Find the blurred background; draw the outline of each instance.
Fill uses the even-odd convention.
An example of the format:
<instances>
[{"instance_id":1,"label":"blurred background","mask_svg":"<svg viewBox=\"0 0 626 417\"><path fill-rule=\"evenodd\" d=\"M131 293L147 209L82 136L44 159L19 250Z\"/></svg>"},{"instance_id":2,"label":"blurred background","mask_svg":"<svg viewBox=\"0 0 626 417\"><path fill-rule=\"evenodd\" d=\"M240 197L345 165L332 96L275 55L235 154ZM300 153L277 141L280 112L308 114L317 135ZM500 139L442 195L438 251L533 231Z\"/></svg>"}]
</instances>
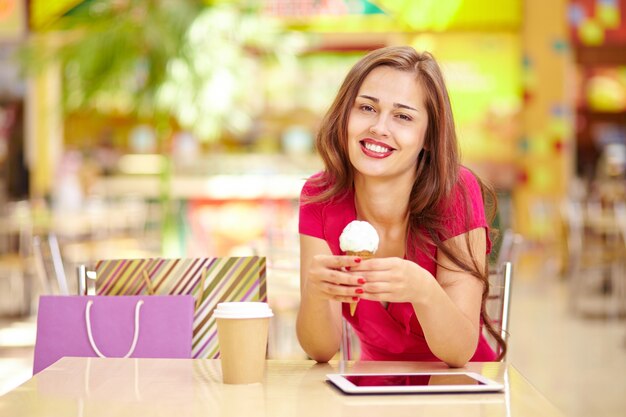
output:
<instances>
[{"instance_id":1,"label":"blurred background","mask_svg":"<svg viewBox=\"0 0 626 417\"><path fill-rule=\"evenodd\" d=\"M268 296L275 313L269 349L270 358L305 358L295 338L294 322L299 300L298 197L305 178L322 168L312 146L318 125L348 69L369 50L388 45L410 45L433 52L443 68L454 109L463 162L498 190L499 212L493 227L516 238L511 255L515 269L509 361L568 416L622 416L626 410L626 244L626 0L259 0L255 1L163 0L0 0L0 395L31 377L37 298L41 293L76 293L76 268L101 259L261 255L267 257Z\"/></svg>"}]
</instances>

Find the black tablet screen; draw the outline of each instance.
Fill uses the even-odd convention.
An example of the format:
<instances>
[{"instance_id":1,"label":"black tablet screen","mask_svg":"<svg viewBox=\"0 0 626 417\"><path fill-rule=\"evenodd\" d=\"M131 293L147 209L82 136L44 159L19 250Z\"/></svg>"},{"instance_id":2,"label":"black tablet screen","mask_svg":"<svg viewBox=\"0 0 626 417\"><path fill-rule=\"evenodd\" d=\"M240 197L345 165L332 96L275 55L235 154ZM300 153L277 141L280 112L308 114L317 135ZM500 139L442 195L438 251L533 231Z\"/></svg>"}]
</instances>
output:
<instances>
[{"instance_id":1,"label":"black tablet screen","mask_svg":"<svg viewBox=\"0 0 626 417\"><path fill-rule=\"evenodd\" d=\"M467 375L461 374L408 374L404 375L345 375L346 379L357 386L421 386L444 385L483 385L485 384Z\"/></svg>"}]
</instances>

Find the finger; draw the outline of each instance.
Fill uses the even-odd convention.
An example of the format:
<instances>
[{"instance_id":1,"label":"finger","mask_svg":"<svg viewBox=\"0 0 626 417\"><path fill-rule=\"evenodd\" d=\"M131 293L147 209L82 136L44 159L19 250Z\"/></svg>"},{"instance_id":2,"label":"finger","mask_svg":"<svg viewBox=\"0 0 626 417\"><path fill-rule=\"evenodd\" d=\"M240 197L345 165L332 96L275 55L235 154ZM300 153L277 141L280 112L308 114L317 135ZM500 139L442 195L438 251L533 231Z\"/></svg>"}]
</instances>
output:
<instances>
[{"instance_id":1,"label":"finger","mask_svg":"<svg viewBox=\"0 0 626 417\"><path fill-rule=\"evenodd\" d=\"M390 294L392 291L392 285L387 282L369 282L361 287L363 288L364 294L374 295L383 294Z\"/></svg>"},{"instance_id":2,"label":"finger","mask_svg":"<svg viewBox=\"0 0 626 417\"><path fill-rule=\"evenodd\" d=\"M355 294L343 295L331 294L327 294L327 297L332 300L337 301L344 303L354 303L359 301L361 297L360 297Z\"/></svg>"},{"instance_id":3,"label":"finger","mask_svg":"<svg viewBox=\"0 0 626 417\"><path fill-rule=\"evenodd\" d=\"M360 297L352 296L347 296L349 297L343 296L337 296L332 299L343 303L357 303L360 299Z\"/></svg>"},{"instance_id":4,"label":"finger","mask_svg":"<svg viewBox=\"0 0 626 417\"><path fill-rule=\"evenodd\" d=\"M358 296L364 293L363 288L351 286L337 285L331 283L327 283L322 285L322 291L330 297L351 297Z\"/></svg>"},{"instance_id":5,"label":"finger","mask_svg":"<svg viewBox=\"0 0 626 417\"><path fill-rule=\"evenodd\" d=\"M394 279L394 275L392 271L386 270L382 271L378 270L368 270L364 271L352 271L353 274L361 276L365 281L366 283L385 282L392 282Z\"/></svg>"},{"instance_id":6,"label":"finger","mask_svg":"<svg viewBox=\"0 0 626 417\"><path fill-rule=\"evenodd\" d=\"M356 271L368 271L372 270L383 271L389 271L394 267L396 258L372 258L368 259L364 259L355 266L350 269Z\"/></svg>"},{"instance_id":7,"label":"finger","mask_svg":"<svg viewBox=\"0 0 626 417\"><path fill-rule=\"evenodd\" d=\"M351 303L358 302L360 298L354 294L348 295L344 295L334 294L323 292L322 294L327 298L331 300L340 302L345 303Z\"/></svg>"},{"instance_id":8,"label":"finger","mask_svg":"<svg viewBox=\"0 0 626 417\"><path fill-rule=\"evenodd\" d=\"M351 273L348 273L348 276L347 281L345 281L340 284L345 285L346 285L354 287L359 287L363 285L367 282L362 273L355 274Z\"/></svg>"},{"instance_id":9,"label":"finger","mask_svg":"<svg viewBox=\"0 0 626 417\"><path fill-rule=\"evenodd\" d=\"M340 269L348 267L352 268L356 266L361 262L361 258L357 256L349 256L343 255L339 256L327 255L318 255L314 258L322 265L328 268L336 269Z\"/></svg>"},{"instance_id":10,"label":"finger","mask_svg":"<svg viewBox=\"0 0 626 417\"><path fill-rule=\"evenodd\" d=\"M322 278L322 281L326 283L335 285L354 286L360 286L366 282L362 275L345 272L338 270L328 269Z\"/></svg>"},{"instance_id":11,"label":"finger","mask_svg":"<svg viewBox=\"0 0 626 417\"><path fill-rule=\"evenodd\" d=\"M375 293L364 292L364 293L359 295L360 300L361 299L373 301L392 301L394 297L393 298L393 294L389 292L385 292Z\"/></svg>"}]
</instances>

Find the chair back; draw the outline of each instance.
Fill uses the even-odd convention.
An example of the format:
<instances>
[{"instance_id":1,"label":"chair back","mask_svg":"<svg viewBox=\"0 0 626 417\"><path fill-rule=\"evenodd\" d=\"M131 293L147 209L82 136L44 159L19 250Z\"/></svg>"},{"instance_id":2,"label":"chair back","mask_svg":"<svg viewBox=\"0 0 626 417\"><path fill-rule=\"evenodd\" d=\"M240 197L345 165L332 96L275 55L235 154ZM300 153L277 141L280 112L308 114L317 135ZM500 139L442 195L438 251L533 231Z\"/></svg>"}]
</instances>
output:
<instances>
[{"instance_id":1,"label":"chair back","mask_svg":"<svg viewBox=\"0 0 626 417\"><path fill-rule=\"evenodd\" d=\"M490 288L485 307L486 311L491 323L495 329L499 330L500 335L505 342L508 340L509 330L511 296L513 273L513 266L512 262L505 262L500 265L490 269L489 278ZM500 356L501 350L494 338L484 329L483 331L484 335L496 353Z\"/></svg>"},{"instance_id":2,"label":"chair back","mask_svg":"<svg viewBox=\"0 0 626 417\"><path fill-rule=\"evenodd\" d=\"M567 235L563 270L569 289L568 306L572 314L604 317L608 315L619 317L623 312L623 298L622 293L624 249L626 242L626 207L619 201L604 205L598 199L590 198L584 201L566 200L563 204L564 208L563 213Z\"/></svg>"},{"instance_id":3,"label":"chair back","mask_svg":"<svg viewBox=\"0 0 626 417\"><path fill-rule=\"evenodd\" d=\"M515 263L522 247L523 241L523 237L512 229L508 228L504 232L502 236L502 240L496 261L494 265L501 265L507 262Z\"/></svg>"},{"instance_id":4,"label":"chair back","mask_svg":"<svg viewBox=\"0 0 626 417\"><path fill-rule=\"evenodd\" d=\"M58 240L55 234L50 233L46 237L34 236L32 244L35 270L44 294L52 294L69 295L69 289Z\"/></svg>"},{"instance_id":5,"label":"chair back","mask_svg":"<svg viewBox=\"0 0 626 417\"><path fill-rule=\"evenodd\" d=\"M340 349L340 360L347 361L360 357L360 341L358 337L352 328L351 324L342 316L342 333Z\"/></svg>"},{"instance_id":6,"label":"chair back","mask_svg":"<svg viewBox=\"0 0 626 417\"><path fill-rule=\"evenodd\" d=\"M619 230L624 246L626 246L626 202L621 201L614 204L614 214L617 226L618 226Z\"/></svg>"},{"instance_id":7,"label":"chair back","mask_svg":"<svg viewBox=\"0 0 626 417\"><path fill-rule=\"evenodd\" d=\"M31 246L33 224L29 203L25 201L0 203L0 316L22 316L30 314L32 305L32 289L30 284Z\"/></svg>"},{"instance_id":8,"label":"chair back","mask_svg":"<svg viewBox=\"0 0 626 417\"><path fill-rule=\"evenodd\" d=\"M565 222L566 230L566 240L565 238L567 257L565 260L565 267L570 278L577 273L580 267L582 256L584 249L584 210L581 202L567 198L562 204L561 208L562 216Z\"/></svg>"}]
</instances>

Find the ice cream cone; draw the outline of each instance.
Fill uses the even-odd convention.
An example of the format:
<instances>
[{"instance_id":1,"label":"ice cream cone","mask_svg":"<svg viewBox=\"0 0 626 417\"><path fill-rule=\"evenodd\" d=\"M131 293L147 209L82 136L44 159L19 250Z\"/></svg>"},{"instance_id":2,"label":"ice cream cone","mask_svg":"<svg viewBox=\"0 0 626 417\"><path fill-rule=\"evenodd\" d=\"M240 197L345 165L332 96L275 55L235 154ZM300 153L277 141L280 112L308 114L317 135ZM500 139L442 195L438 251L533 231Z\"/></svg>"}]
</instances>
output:
<instances>
[{"instance_id":1,"label":"ice cream cone","mask_svg":"<svg viewBox=\"0 0 626 417\"><path fill-rule=\"evenodd\" d=\"M373 257L374 255L374 253L370 251L364 250L362 251L345 251L346 255L351 256L358 256L364 259L368 259Z\"/></svg>"},{"instance_id":2,"label":"ice cream cone","mask_svg":"<svg viewBox=\"0 0 626 417\"><path fill-rule=\"evenodd\" d=\"M353 302L349 304L350 310L350 315L353 316L355 314L358 302Z\"/></svg>"},{"instance_id":3,"label":"ice cream cone","mask_svg":"<svg viewBox=\"0 0 626 417\"><path fill-rule=\"evenodd\" d=\"M368 251L346 251L346 255L351 256L358 256L362 258L363 259L368 259L373 257L374 255L372 252ZM350 303L350 316L354 316L357 307L358 301L356 302Z\"/></svg>"},{"instance_id":4,"label":"ice cream cone","mask_svg":"<svg viewBox=\"0 0 626 417\"><path fill-rule=\"evenodd\" d=\"M363 259L372 258L378 247L379 241L379 237L375 228L369 223L365 221L354 220L347 225L343 230L339 238L340 248L346 255L353 256L357 256ZM354 317L358 301L350 303L350 314Z\"/></svg>"}]
</instances>

